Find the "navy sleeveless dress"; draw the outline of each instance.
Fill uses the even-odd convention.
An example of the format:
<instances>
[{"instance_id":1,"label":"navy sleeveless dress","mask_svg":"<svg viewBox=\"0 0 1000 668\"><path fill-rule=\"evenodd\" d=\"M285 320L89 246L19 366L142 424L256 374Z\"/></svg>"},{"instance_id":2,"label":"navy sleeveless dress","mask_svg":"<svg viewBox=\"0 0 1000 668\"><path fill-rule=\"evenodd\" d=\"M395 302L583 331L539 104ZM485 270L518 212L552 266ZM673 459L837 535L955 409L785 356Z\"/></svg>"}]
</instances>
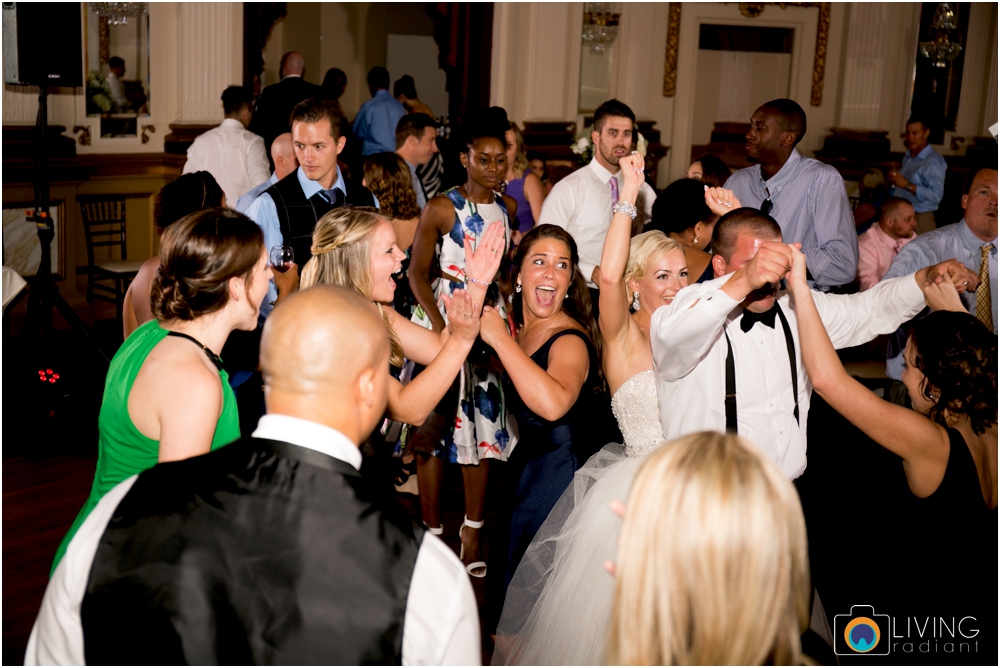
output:
<instances>
[{"instance_id":1,"label":"navy sleeveless dress","mask_svg":"<svg viewBox=\"0 0 1000 668\"><path fill-rule=\"evenodd\" d=\"M610 437L607 425L614 422L606 395L600 391L599 364L595 348L582 331L571 329L556 333L529 357L547 371L549 351L554 342L565 335L576 335L585 341L590 355L589 372L576 402L564 416L554 421L543 420L527 407L508 378L504 377L504 389L510 412L518 420L519 440L508 461L508 471L496 525L491 542L486 598L485 627L489 634L495 630L502 611L507 588L529 544L566 488L572 483L575 472L596 452L607 443Z\"/></svg>"}]
</instances>

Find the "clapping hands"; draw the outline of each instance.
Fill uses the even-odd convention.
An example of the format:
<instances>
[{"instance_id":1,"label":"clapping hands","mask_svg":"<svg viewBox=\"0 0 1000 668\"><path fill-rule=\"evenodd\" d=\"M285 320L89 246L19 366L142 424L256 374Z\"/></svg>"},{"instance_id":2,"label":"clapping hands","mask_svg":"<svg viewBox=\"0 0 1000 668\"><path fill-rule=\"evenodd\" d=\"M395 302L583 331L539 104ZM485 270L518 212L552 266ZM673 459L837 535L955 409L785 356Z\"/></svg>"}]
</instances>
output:
<instances>
[{"instance_id":1,"label":"clapping hands","mask_svg":"<svg viewBox=\"0 0 1000 668\"><path fill-rule=\"evenodd\" d=\"M465 253L466 257L465 268L466 277L473 283L485 287L493 280L497 273L506 248L505 226L499 222L494 222L487 229L480 238L477 247L473 249L471 241L467 236L464 240Z\"/></svg>"},{"instance_id":2,"label":"clapping hands","mask_svg":"<svg viewBox=\"0 0 1000 668\"><path fill-rule=\"evenodd\" d=\"M465 341L472 341L478 336L480 329L480 319L478 311L470 295L465 290L459 289L453 292L450 298L446 295L441 296L444 304L448 318L448 327L451 335Z\"/></svg>"}]
</instances>

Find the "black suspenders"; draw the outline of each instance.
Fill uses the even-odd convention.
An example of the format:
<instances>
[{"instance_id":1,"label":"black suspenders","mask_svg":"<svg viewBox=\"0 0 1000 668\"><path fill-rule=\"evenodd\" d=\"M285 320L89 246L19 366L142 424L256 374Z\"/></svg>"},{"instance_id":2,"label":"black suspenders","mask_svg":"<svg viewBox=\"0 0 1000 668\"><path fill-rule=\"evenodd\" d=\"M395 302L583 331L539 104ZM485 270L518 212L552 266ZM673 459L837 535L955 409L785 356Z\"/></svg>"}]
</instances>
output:
<instances>
[{"instance_id":1,"label":"black suspenders","mask_svg":"<svg viewBox=\"0 0 1000 668\"><path fill-rule=\"evenodd\" d=\"M730 340L724 325L723 330L727 345L727 353L725 373L725 397L726 431L734 434L738 434L736 383L736 376L733 352ZM796 353L790 327L784 314L779 305L775 304L785 338L791 372L794 407L793 413L797 423L800 423Z\"/></svg>"}]
</instances>

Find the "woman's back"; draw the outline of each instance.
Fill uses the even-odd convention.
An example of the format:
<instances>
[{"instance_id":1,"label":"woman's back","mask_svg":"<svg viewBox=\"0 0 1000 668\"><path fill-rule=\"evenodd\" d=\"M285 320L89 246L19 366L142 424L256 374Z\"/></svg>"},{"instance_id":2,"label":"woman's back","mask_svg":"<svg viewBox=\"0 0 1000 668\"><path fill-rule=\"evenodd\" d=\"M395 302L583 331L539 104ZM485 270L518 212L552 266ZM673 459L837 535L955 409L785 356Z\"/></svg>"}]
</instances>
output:
<instances>
[{"instance_id":1,"label":"woman's back","mask_svg":"<svg viewBox=\"0 0 1000 668\"><path fill-rule=\"evenodd\" d=\"M54 569L76 531L102 497L113 487L127 478L155 466L159 456L159 442L148 437L139 431L129 414L128 406L131 389L145 362L153 350L170 333L152 319L138 328L123 344L112 360L106 379L104 395L98 421L99 432L98 461L90 495L60 546L53 564ZM223 394L223 408L217 424L211 446L214 450L238 439L240 435L238 414L235 397L228 381L228 374L221 368L219 372Z\"/></svg>"}]
</instances>

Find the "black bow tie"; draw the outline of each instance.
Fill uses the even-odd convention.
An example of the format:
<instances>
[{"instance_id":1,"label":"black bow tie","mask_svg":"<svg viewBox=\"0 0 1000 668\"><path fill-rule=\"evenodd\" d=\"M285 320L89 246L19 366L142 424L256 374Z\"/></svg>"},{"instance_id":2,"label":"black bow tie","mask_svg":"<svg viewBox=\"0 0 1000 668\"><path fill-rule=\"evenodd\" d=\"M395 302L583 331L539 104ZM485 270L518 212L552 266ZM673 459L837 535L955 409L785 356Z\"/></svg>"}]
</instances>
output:
<instances>
[{"instance_id":1,"label":"black bow tie","mask_svg":"<svg viewBox=\"0 0 1000 668\"><path fill-rule=\"evenodd\" d=\"M775 327L775 320L777 312L777 301L774 306L766 312L760 313L752 312L744 309L741 321L740 326L744 333L749 332L753 327L758 322L772 329Z\"/></svg>"}]
</instances>

